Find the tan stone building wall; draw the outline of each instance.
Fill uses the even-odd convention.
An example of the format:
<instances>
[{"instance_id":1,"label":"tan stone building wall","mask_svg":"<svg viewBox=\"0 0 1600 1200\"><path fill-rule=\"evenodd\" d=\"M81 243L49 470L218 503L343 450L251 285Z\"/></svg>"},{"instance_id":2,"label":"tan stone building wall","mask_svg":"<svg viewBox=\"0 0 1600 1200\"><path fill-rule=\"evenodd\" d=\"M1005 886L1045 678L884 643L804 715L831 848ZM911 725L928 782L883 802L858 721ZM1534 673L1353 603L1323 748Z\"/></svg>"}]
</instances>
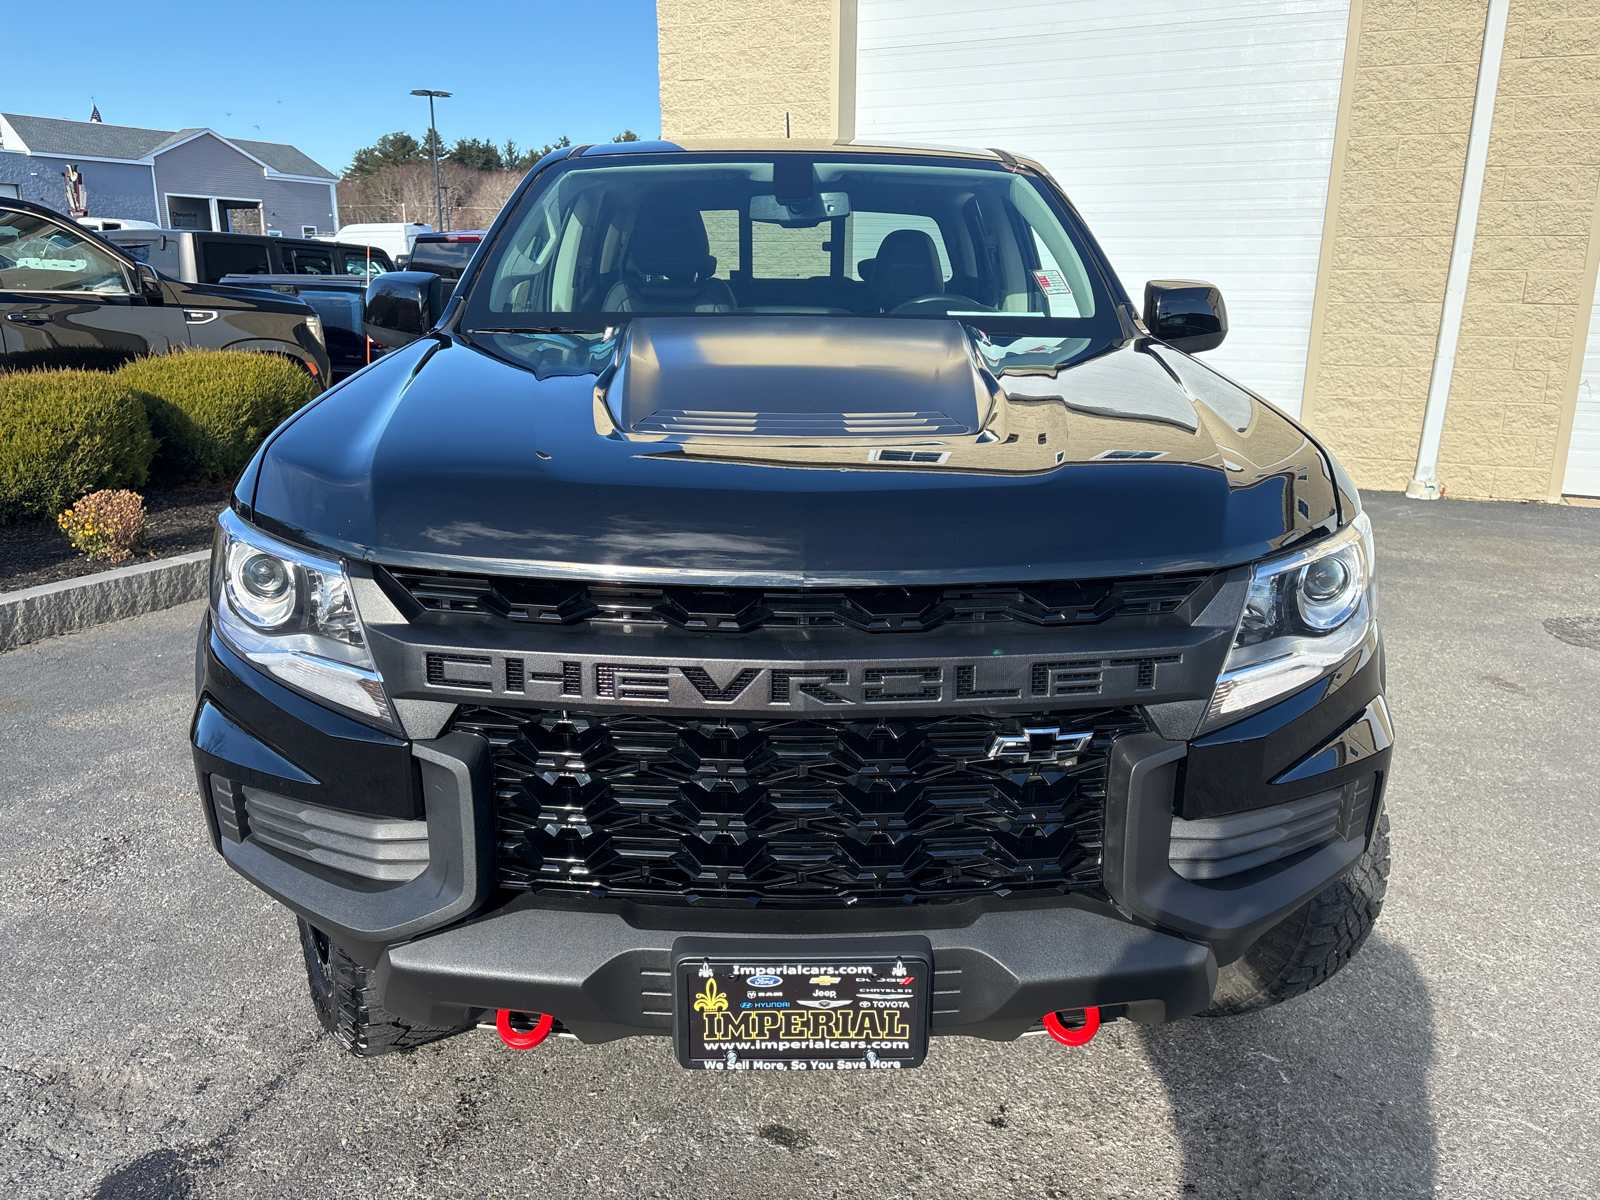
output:
<instances>
[{"instance_id":1,"label":"tan stone building wall","mask_svg":"<svg viewBox=\"0 0 1600 1200\"><path fill-rule=\"evenodd\" d=\"M1402 491L1412 476L1439 328L1462 183L1485 20L1485 0L1355 0L1352 9L1302 412L1303 419L1323 437L1361 486Z\"/></svg>"},{"instance_id":2,"label":"tan stone building wall","mask_svg":"<svg viewBox=\"0 0 1600 1200\"><path fill-rule=\"evenodd\" d=\"M657 13L662 124L664 138L722 137L784 138L787 134L797 138L833 138L838 128L838 71L841 4L836 0L784 0L780 3L747 3L734 0L658 0Z\"/></svg>"},{"instance_id":3,"label":"tan stone building wall","mask_svg":"<svg viewBox=\"0 0 1600 1200\"><path fill-rule=\"evenodd\" d=\"M1486 179L1438 473L1452 495L1550 500L1559 497L1600 256L1600 0L1513 0L1497 97Z\"/></svg>"},{"instance_id":4,"label":"tan stone building wall","mask_svg":"<svg viewBox=\"0 0 1600 1200\"><path fill-rule=\"evenodd\" d=\"M1353 0L1307 368L1303 415L1365 488L1402 490L1414 470L1460 200L1488 0ZM1559 499L1600 250L1600 0L1513 0L1497 97L1485 184L1438 472L1446 494L1461 498ZM794 137L851 137L854 127L854 0L790 0L781 6L744 0L658 0L663 133L667 138L719 136L783 137L786 111Z\"/></svg>"},{"instance_id":5,"label":"tan stone building wall","mask_svg":"<svg viewBox=\"0 0 1600 1200\"><path fill-rule=\"evenodd\" d=\"M1354 4L1303 415L1365 487L1399 491L1411 479L1428 388L1458 207L1487 7L1486 0L1359 0ZM1600 5L1593 0L1513 0L1497 94L1486 178L1438 472L1448 496L1552 500L1559 496L1600 247Z\"/></svg>"}]
</instances>

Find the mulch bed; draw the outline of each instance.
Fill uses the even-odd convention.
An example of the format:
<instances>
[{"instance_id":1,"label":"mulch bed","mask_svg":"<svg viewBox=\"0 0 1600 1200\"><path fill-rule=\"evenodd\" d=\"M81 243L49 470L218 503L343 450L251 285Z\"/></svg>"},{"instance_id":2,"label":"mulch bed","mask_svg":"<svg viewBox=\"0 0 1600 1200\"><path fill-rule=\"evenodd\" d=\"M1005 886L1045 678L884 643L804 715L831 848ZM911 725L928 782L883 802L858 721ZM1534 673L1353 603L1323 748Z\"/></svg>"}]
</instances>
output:
<instances>
[{"instance_id":1,"label":"mulch bed","mask_svg":"<svg viewBox=\"0 0 1600 1200\"><path fill-rule=\"evenodd\" d=\"M226 506L232 484L142 490L148 515L145 537L127 566L210 547L217 512ZM0 593L102 572L114 566L102 559L89 560L74 549L52 518L0 527Z\"/></svg>"}]
</instances>

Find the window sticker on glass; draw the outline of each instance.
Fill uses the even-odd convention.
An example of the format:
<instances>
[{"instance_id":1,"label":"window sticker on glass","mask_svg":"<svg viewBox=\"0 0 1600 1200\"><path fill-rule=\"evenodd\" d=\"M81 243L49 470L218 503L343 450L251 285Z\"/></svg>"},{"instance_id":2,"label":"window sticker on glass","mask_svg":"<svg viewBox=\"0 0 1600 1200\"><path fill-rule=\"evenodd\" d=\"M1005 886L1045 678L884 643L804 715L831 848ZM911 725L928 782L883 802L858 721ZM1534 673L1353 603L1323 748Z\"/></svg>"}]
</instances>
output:
<instances>
[{"instance_id":1,"label":"window sticker on glass","mask_svg":"<svg viewBox=\"0 0 1600 1200\"><path fill-rule=\"evenodd\" d=\"M1062 295L1069 297L1073 294L1061 270L1052 268L1038 270L1034 272L1036 279L1047 297Z\"/></svg>"},{"instance_id":2,"label":"window sticker on glass","mask_svg":"<svg viewBox=\"0 0 1600 1200\"><path fill-rule=\"evenodd\" d=\"M1081 316L1077 298L1059 261L1035 230L1033 239L1038 255L1038 266L1031 271L1036 284L1045 297L1050 316L1071 318Z\"/></svg>"}]
</instances>

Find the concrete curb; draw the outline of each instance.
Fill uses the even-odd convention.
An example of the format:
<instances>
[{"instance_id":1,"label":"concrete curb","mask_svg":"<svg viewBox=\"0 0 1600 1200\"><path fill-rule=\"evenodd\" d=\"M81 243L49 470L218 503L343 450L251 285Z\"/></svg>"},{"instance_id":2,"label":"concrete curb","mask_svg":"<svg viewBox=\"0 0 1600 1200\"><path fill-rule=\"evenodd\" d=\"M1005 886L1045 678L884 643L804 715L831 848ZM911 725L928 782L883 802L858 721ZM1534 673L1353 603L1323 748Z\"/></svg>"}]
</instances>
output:
<instances>
[{"instance_id":1,"label":"concrete curb","mask_svg":"<svg viewBox=\"0 0 1600 1200\"><path fill-rule=\"evenodd\" d=\"M181 604L206 596L210 549L120 568L92 575L7 593L0 593L0 651L84 628Z\"/></svg>"}]
</instances>

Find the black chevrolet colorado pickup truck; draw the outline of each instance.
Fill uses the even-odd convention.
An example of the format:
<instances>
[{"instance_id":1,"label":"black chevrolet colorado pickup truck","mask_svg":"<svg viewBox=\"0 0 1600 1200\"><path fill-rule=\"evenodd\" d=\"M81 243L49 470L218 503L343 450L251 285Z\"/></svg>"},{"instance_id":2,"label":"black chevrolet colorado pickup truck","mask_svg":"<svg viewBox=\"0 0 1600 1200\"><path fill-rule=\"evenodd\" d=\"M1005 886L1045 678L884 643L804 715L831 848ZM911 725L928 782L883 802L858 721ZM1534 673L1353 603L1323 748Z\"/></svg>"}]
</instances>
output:
<instances>
[{"instance_id":1,"label":"black chevrolet colorado pickup truck","mask_svg":"<svg viewBox=\"0 0 1600 1200\"><path fill-rule=\"evenodd\" d=\"M1223 341L1222 297L1206 283L1151 282L1140 316L1075 210L1043 167L1007 154L787 142L697 147L652 143L561 149L542 160L496 220L454 293L423 272L380 275L367 293L367 332L396 350L303 409L270 438L241 478L217 533L210 607L198 645L193 751L213 844L233 868L298 914L313 1001L327 1030L361 1056L411 1046L491 1022L518 1048L560 1031L592 1043L636 1034L670 1037L683 1066L719 1070L879 1070L918 1066L932 1034L1085 1042L1101 1022L1244 1012L1317 987L1356 953L1379 914L1389 862L1383 791L1391 754L1368 517L1340 465L1293 420L1191 356Z\"/></svg>"}]
</instances>

